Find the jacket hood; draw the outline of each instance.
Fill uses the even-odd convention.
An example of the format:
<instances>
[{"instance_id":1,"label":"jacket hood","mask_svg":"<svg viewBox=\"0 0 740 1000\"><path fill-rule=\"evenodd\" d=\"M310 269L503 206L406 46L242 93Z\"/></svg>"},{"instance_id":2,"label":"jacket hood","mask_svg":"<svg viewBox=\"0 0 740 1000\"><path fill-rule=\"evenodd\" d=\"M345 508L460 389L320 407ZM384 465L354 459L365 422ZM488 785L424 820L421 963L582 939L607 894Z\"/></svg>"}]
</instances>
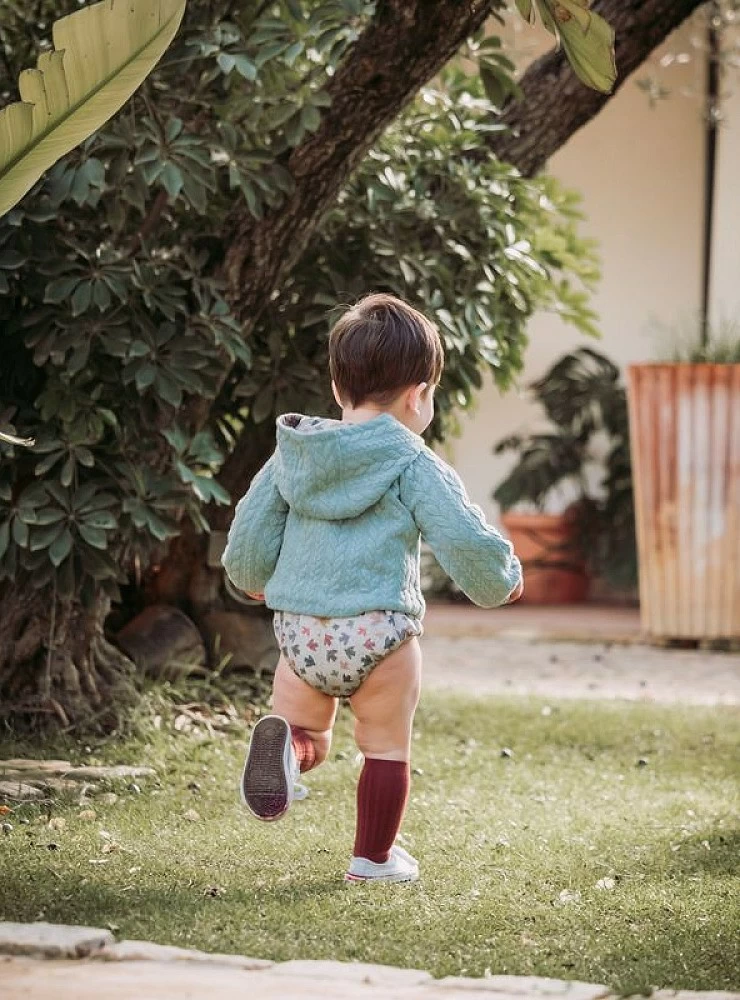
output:
<instances>
[{"instance_id":1,"label":"jacket hood","mask_svg":"<svg viewBox=\"0 0 740 1000\"><path fill-rule=\"evenodd\" d=\"M424 448L423 440L387 413L361 424L348 424L335 420L287 413L278 419L275 465L277 487L286 502L300 514L323 520L336 520L357 517L380 500L393 483Z\"/></svg>"}]
</instances>

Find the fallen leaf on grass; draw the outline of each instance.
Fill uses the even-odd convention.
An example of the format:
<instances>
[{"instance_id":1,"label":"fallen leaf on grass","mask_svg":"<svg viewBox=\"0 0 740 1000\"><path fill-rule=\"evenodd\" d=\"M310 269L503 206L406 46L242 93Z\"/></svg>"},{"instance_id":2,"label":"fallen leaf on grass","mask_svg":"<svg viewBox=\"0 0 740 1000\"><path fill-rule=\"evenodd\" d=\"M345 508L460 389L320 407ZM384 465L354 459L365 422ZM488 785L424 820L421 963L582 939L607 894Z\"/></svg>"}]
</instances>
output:
<instances>
[{"instance_id":1,"label":"fallen leaf on grass","mask_svg":"<svg viewBox=\"0 0 740 1000\"><path fill-rule=\"evenodd\" d=\"M564 889L559 894L556 900L553 901L553 905L558 906L564 906L581 902L581 893L576 890Z\"/></svg>"},{"instance_id":2,"label":"fallen leaf on grass","mask_svg":"<svg viewBox=\"0 0 740 1000\"><path fill-rule=\"evenodd\" d=\"M614 878L609 877L605 877L598 880L595 886L597 889L604 890L611 890L615 888L616 882Z\"/></svg>"}]
</instances>

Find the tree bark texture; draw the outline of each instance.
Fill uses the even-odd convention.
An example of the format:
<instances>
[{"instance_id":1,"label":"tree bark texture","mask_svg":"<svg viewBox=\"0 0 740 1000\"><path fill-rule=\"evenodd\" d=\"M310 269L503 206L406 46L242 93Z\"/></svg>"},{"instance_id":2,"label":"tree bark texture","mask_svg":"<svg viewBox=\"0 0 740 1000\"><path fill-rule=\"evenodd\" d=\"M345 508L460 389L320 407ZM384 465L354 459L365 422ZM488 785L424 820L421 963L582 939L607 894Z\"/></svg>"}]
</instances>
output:
<instances>
[{"instance_id":1,"label":"tree bark texture","mask_svg":"<svg viewBox=\"0 0 740 1000\"><path fill-rule=\"evenodd\" d=\"M47 590L35 591L27 580L0 588L0 718L27 719L36 722L45 716L66 728L83 725L87 728L104 730L112 728L119 721L121 710L132 700L131 662L105 639L103 625L110 606L107 598L98 598L92 608L85 609L75 602L60 602Z\"/></svg>"},{"instance_id":2,"label":"tree bark texture","mask_svg":"<svg viewBox=\"0 0 740 1000\"><path fill-rule=\"evenodd\" d=\"M299 258L321 217L333 202L355 166L415 93L447 63L467 38L478 29L492 10L502 5L495 0L380 0L373 20L352 48L327 86L332 103L323 116L320 128L293 150L287 165L297 187L281 206L256 221L242 202L234 211L226 244L230 246L224 265L232 300L238 303L240 314L248 326L254 320L283 276Z\"/></svg>"},{"instance_id":3,"label":"tree bark texture","mask_svg":"<svg viewBox=\"0 0 740 1000\"><path fill-rule=\"evenodd\" d=\"M532 176L544 167L548 160L577 131L594 117L659 44L702 4L704 0L596 0L592 9L608 21L616 31L616 57L618 77L612 94L602 94L588 88L579 81L562 51L553 50L535 61L519 81L523 96L505 107L502 121L510 131L492 134L487 147L498 159L515 165L526 176Z\"/></svg>"}]
</instances>

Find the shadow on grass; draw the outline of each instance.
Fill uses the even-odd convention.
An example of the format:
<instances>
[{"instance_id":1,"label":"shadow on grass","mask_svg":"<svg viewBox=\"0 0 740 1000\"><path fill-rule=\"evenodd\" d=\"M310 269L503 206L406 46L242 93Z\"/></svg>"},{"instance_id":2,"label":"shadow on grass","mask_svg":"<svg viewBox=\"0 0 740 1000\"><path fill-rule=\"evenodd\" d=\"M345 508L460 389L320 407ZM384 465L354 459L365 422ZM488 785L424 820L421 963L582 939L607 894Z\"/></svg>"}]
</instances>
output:
<instances>
[{"instance_id":1,"label":"shadow on grass","mask_svg":"<svg viewBox=\"0 0 740 1000\"><path fill-rule=\"evenodd\" d=\"M682 839L676 838L668 848L671 854L669 870L685 875L695 875L703 873L718 876L737 877L740 870L740 829L723 830L706 830Z\"/></svg>"}]
</instances>

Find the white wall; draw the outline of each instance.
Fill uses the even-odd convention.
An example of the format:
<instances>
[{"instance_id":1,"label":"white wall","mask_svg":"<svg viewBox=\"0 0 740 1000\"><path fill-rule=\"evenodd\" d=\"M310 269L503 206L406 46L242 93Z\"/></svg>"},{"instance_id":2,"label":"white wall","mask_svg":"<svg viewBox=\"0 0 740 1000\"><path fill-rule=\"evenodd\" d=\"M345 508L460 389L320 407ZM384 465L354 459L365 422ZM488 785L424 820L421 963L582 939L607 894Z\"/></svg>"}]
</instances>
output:
<instances>
[{"instance_id":1,"label":"white wall","mask_svg":"<svg viewBox=\"0 0 740 1000\"><path fill-rule=\"evenodd\" d=\"M723 119L718 138L714 222L712 277L710 289L710 319L713 324L720 324L724 321L740 318L740 74L735 72L722 107Z\"/></svg>"},{"instance_id":2,"label":"white wall","mask_svg":"<svg viewBox=\"0 0 740 1000\"><path fill-rule=\"evenodd\" d=\"M638 71L594 120L572 138L551 162L550 169L564 184L582 193L586 216L582 232L599 240L603 275L594 303L604 337L597 343L567 327L555 316L537 315L530 324L525 371L519 381L522 387L545 371L556 358L580 344L590 343L621 365L660 356L665 337L650 327L653 322L689 322L698 312L700 304L703 191L703 125L699 98L677 94L653 108L635 82L642 74ZM516 390L502 396L490 384L479 395L475 410L462 419L463 435L450 443L448 453L467 485L472 497L493 517L496 509L489 495L513 460L491 455L492 444L507 433L533 425L538 411ZM674 87L693 87L700 67L695 63L670 69ZM739 261L740 239L728 223L722 239L733 238L734 263ZM680 33L670 41L671 52L681 43ZM729 143L725 171L731 171ZM734 143L740 143L740 128L734 134Z\"/></svg>"}]
</instances>

